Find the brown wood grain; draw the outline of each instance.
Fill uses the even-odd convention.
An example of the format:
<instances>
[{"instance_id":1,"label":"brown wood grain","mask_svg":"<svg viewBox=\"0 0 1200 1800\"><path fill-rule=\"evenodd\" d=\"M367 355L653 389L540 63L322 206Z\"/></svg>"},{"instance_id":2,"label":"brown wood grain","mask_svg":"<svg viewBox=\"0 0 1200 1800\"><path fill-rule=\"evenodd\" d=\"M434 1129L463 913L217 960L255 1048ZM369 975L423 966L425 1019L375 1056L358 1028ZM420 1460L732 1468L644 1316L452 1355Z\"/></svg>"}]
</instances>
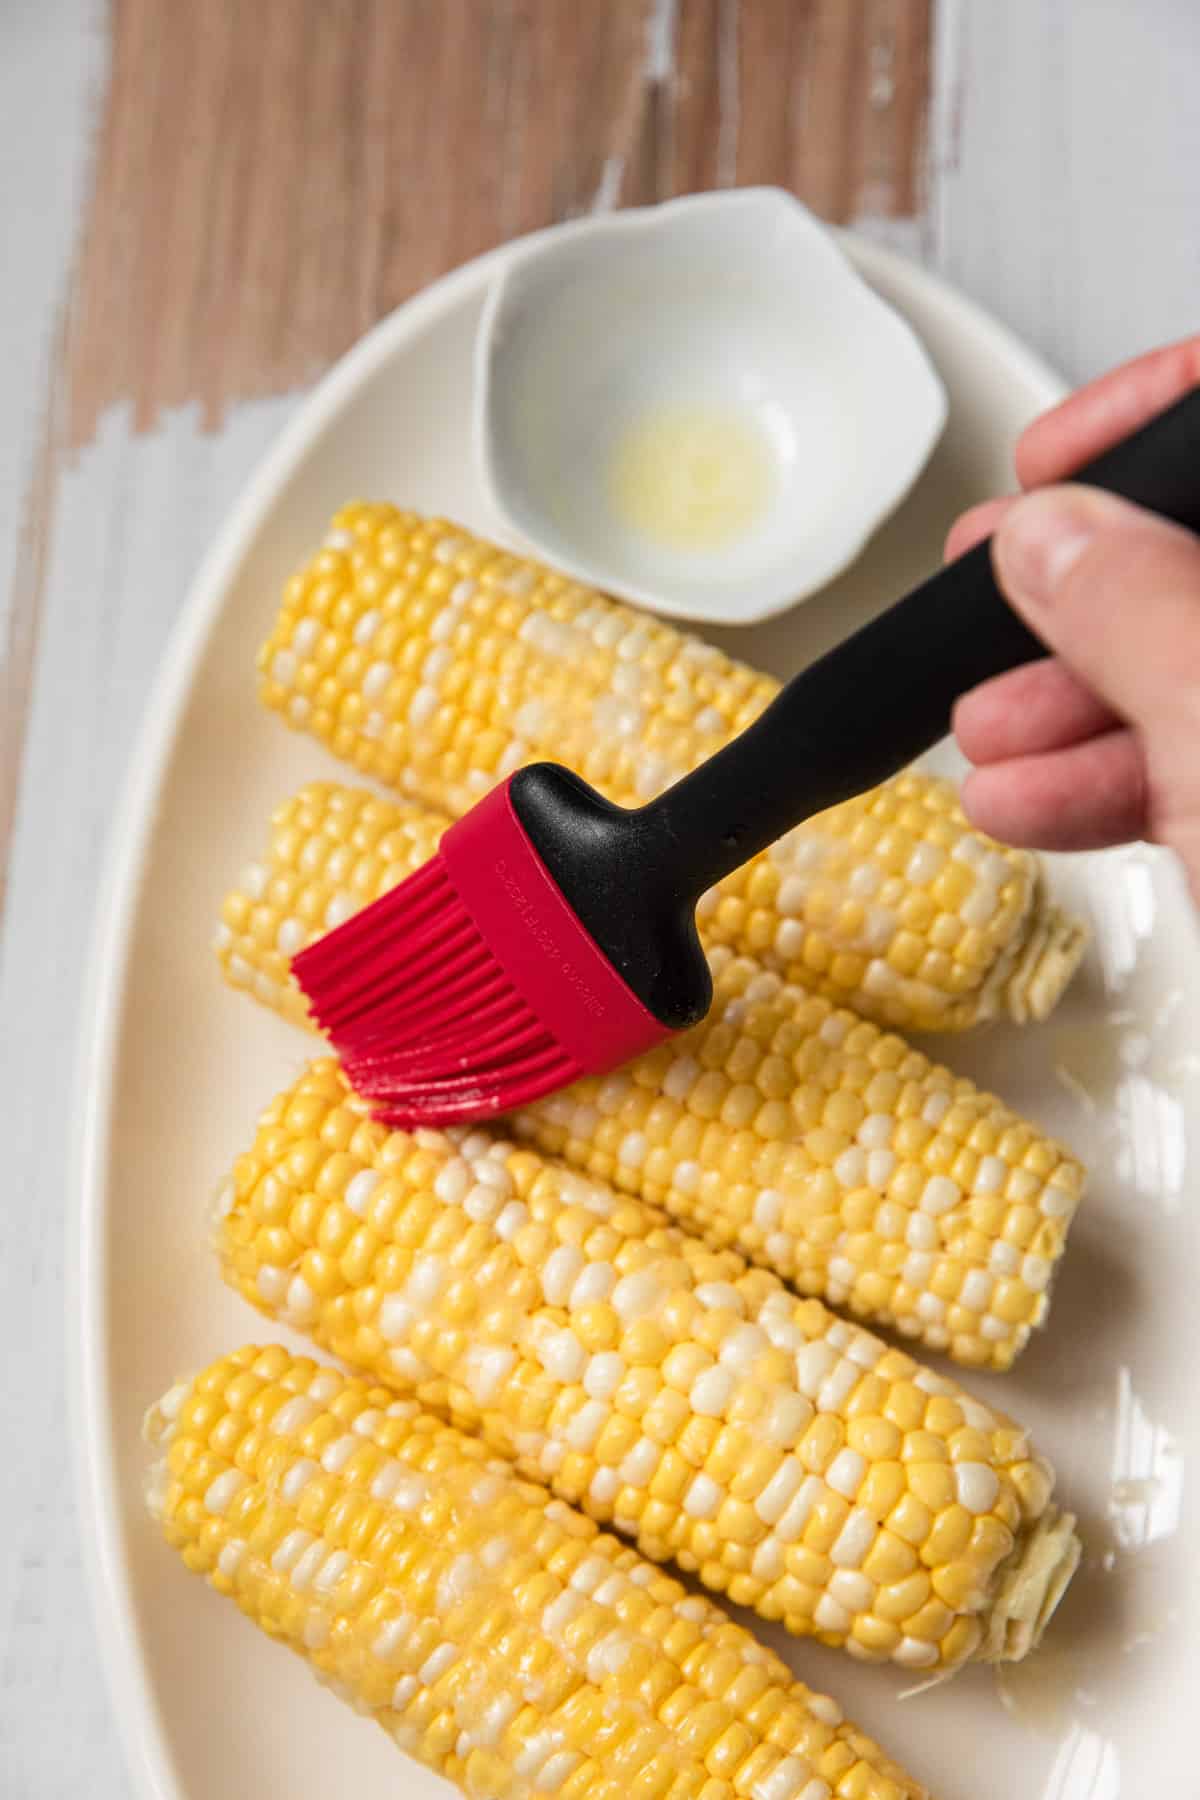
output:
<instances>
[{"instance_id":1,"label":"brown wood grain","mask_svg":"<svg viewBox=\"0 0 1200 1800\"><path fill-rule=\"evenodd\" d=\"M203 0L113 0L111 79L99 126L94 184L79 257L68 381L68 441L86 443L107 406L130 402L136 429L148 429L163 409L197 401L209 426L237 399L286 390L310 380L377 318L444 270L513 235L602 205L634 204L728 183L783 183L832 220L914 211L928 76L929 0L595 0Z\"/></svg>"}]
</instances>

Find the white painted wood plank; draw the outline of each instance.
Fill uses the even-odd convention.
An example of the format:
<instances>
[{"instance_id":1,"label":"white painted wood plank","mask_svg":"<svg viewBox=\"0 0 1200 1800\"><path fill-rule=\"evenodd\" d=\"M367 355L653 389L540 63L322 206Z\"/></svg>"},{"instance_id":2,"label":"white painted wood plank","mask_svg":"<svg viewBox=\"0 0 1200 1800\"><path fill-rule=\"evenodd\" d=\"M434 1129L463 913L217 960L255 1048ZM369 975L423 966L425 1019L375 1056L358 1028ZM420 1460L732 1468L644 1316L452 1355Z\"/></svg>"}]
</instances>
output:
<instances>
[{"instance_id":1,"label":"white painted wood plank","mask_svg":"<svg viewBox=\"0 0 1200 1800\"><path fill-rule=\"evenodd\" d=\"M937 100L933 124L928 255L935 266L1033 343L1072 381L1082 380L1143 349L1200 329L1200 6L1187 0L938 0L935 56Z\"/></svg>"},{"instance_id":2,"label":"white painted wood plank","mask_svg":"<svg viewBox=\"0 0 1200 1800\"><path fill-rule=\"evenodd\" d=\"M5 241L3 298L0 302L0 652L7 637L22 518L43 423L50 353L81 212L92 107L102 83L104 63L104 11L102 0L16 0L4 8L0 31L0 211Z\"/></svg>"},{"instance_id":3,"label":"white painted wood plank","mask_svg":"<svg viewBox=\"0 0 1200 1800\"><path fill-rule=\"evenodd\" d=\"M103 1680L94 1655L77 1545L62 1401L61 1297L62 1187L34 1149L31 1159L13 1161L0 1203L0 1430L6 1447L0 1466L0 1792L9 1800L34 1800L80 1790L93 1773L100 1797L121 1793L121 1770ZM99 0L20 0L5 10L0 61L0 211L5 233L5 283L0 309L0 653L9 673L0 701L16 717L31 643L29 597L16 584L29 573L21 533L47 422L51 358L82 206L92 110L104 75L104 9ZM62 1137L50 1100L52 1083L8 1089L1 1122L6 1142L22 1132ZM25 1020L2 1000L6 1063L19 1058ZM54 1025L59 1057L69 1063L73 1019L60 1017ZM20 931L5 931L0 979L21 951Z\"/></svg>"},{"instance_id":4,"label":"white painted wood plank","mask_svg":"<svg viewBox=\"0 0 1200 1800\"><path fill-rule=\"evenodd\" d=\"M81 1575L65 1420L62 1297L66 1196L65 1127L78 1023L78 1005L98 878L119 783L151 681L193 571L215 530L293 403L287 398L237 408L220 436L203 435L193 409L172 416L161 431L135 439L125 409L106 416L99 441L60 474L42 625L41 654L25 759L0 984L0 1092L5 1095L6 1201L0 1208L0 1331L5 1378L0 1391L0 1675L0 1792L6 1800L48 1800L88 1793L92 1800L121 1800L129 1788L98 1663Z\"/></svg>"}]
</instances>

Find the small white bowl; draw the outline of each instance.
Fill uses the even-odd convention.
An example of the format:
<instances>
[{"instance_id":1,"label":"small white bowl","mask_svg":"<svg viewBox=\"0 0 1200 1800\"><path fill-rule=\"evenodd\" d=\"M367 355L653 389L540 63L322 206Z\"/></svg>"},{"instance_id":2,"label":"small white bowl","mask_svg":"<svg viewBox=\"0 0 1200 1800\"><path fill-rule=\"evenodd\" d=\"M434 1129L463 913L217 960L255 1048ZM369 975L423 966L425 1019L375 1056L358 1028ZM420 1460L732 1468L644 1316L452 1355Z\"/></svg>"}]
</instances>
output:
<instances>
[{"instance_id":1,"label":"small white bowl","mask_svg":"<svg viewBox=\"0 0 1200 1800\"><path fill-rule=\"evenodd\" d=\"M771 616L822 587L849 564L914 483L944 428L947 402L941 383L913 330L855 273L829 229L784 191L764 188L706 194L577 223L542 240L505 268L488 295L477 343L475 443L484 485L502 520L540 555L575 577L672 617L746 624Z\"/></svg>"}]
</instances>

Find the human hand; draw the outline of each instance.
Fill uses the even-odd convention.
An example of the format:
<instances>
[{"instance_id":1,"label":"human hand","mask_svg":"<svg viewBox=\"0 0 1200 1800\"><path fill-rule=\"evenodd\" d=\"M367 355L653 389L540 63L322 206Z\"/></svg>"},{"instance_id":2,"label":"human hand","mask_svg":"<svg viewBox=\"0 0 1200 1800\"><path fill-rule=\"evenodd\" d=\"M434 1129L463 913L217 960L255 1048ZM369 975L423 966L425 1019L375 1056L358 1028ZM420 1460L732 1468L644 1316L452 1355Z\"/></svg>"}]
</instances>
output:
<instances>
[{"instance_id":1,"label":"human hand","mask_svg":"<svg viewBox=\"0 0 1200 1800\"><path fill-rule=\"evenodd\" d=\"M1138 358L1091 384L1036 421L1019 440L1014 461L1021 486L1038 492L987 502L961 516L946 539L948 559L993 533L993 563L1007 599L1055 654L986 682L959 700L953 725L961 750L975 766L963 788L964 807L976 827L1008 843L1050 849L1092 848L1140 838L1173 847L1184 864L1194 898L1200 903L1200 537L1094 488L1057 484L1200 383L1200 336Z\"/></svg>"}]
</instances>

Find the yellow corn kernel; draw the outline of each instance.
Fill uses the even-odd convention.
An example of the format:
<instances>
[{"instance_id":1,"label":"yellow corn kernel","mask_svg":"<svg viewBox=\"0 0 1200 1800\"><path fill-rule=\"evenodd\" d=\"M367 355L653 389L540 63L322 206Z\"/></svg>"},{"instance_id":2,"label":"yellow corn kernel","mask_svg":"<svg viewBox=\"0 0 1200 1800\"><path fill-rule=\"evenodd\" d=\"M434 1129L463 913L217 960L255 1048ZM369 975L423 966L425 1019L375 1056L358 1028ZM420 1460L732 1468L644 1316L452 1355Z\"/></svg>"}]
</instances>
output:
<instances>
[{"instance_id":1,"label":"yellow corn kernel","mask_svg":"<svg viewBox=\"0 0 1200 1800\"><path fill-rule=\"evenodd\" d=\"M884 1404L885 1417L901 1432L906 1433L918 1429L924 1419L927 1401L926 1395L909 1381L899 1381L894 1384Z\"/></svg>"},{"instance_id":2,"label":"yellow corn kernel","mask_svg":"<svg viewBox=\"0 0 1200 1800\"><path fill-rule=\"evenodd\" d=\"M880 1618L891 1621L902 1621L916 1614L929 1598L931 1591L931 1579L925 1571L916 1571L878 1589L873 1609Z\"/></svg>"},{"instance_id":3,"label":"yellow corn kernel","mask_svg":"<svg viewBox=\"0 0 1200 1800\"><path fill-rule=\"evenodd\" d=\"M901 1433L891 1421L873 1415L866 1418L854 1418L847 1427L846 1437L850 1447L862 1453L869 1462L884 1461L896 1458L899 1454L902 1441Z\"/></svg>"},{"instance_id":4,"label":"yellow corn kernel","mask_svg":"<svg viewBox=\"0 0 1200 1800\"><path fill-rule=\"evenodd\" d=\"M979 1618L972 1615L960 1615L942 1640L942 1655L956 1658L956 1663L977 1655L983 1634Z\"/></svg>"},{"instance_id":5,"label":"yellow corn kernel","mask_svg":"<svg viewBox=\"0 0 1200 1800\"><path fill-rule=\"evenodd\" d=\"M880 1531L862 1563L863 1572L880 1586L893 1585L902 1580L915 1569L918 1559L913 1547L886 1527Z\"/></svg>"},{"instance_id":6,"label":"yellow corn kernel","mask_svg":"<svg viewBox=\"0 0 1200 1800\"><path fill-rule=\"evenodd\" d=\"M909 1492L900 1501L889 1516L887 1522L888 1528L907 1543L919 1548L926 1542L933 1526L934 1518L928 1507L924 1506L914 1493Z\"/></svg>"},{"instance_id":7,"label":"yellow corn kernel","mask_svg":"<svg viewBox=\"0 0 1200 1800\"><path fill-rule=\"evenodd\" d=\"M940 1513L956 1501L957 1488L952 1469L946 1462L934 1462L916 1462L908 1464L906 1470L907 1483L914 1497L933 1513Z\"/></svg>"},{"instance_id":8,"label":"yellow corn kernel","mask_svg":"<svg viewBox=\"0 0 1200 1800\"><path fill-rule=\"evenodd\" d=\"M857 1496L857 1503L878 1520L883 1520L904 1495L907 1486L906 1471L900 1462L887 1460L872 1463Z\"/></svg>"},{"instance_id":9,"label":"yellow corn kernel","mask_svg":"<svg viewBox=\"0 0 1200 1800\"><path fill-rule=\"evenodd\" d=\"M1035 1515L1039 1507L1044 1504L1053 1482L1053 1473L1041 1458L1015 1463L1013 1470L1013 1483L1022 1507L1022 1517L1027 1518Z\"/></svg>"},{"instance_id":10,"label":"yellow corn kernel","mask_svg":"<svg viewBox=\"0 0 1200 1800\"><path fill-rule=\"evenodd\" d=\"M899 1646L903 1635L899 1627L888 1619L873 1612L863 1615L855 1621L852 1631L852 1640L873 1658L889 1658Z\"/></svg>"},{"instance_id":11,"label":"yellow corn kernel","mask_svg":"<svg viewBox=\"0 0 1200 1800\"><path fill-rule=\"evenodd\" d=\"M956 1613L967 1613L979 1592L979 1575L975 1565L967 1561L943 1563L932 1571L932 1587L937 1596Z\"/></svg>"},{"instance_id":12,"label":"yellow corn kernel","mask_svg":"<svg viewBox=\"0 0 1200 1800\"><path fill-rule=\"evenodd\" d=\"M952 1560L963 1554L971 1540L974 1521L968 1511L960 1505L956 1504L936 1516L919 1545L922 1558L931 1568Z\"/></svg>"},{"instance_id":13,"label":"yellow corn kernel","mask_svg":"<svg viewBox=\"0 0 1200 1800\"><path fill-rule=\"evenodd\" d=\"M903 1621L905 1635L933 1644L939 1643L949 1630L955 1619L955 1613L940 1599L932 1597L915 1613Z\"/></svg>"}]
</instances>

